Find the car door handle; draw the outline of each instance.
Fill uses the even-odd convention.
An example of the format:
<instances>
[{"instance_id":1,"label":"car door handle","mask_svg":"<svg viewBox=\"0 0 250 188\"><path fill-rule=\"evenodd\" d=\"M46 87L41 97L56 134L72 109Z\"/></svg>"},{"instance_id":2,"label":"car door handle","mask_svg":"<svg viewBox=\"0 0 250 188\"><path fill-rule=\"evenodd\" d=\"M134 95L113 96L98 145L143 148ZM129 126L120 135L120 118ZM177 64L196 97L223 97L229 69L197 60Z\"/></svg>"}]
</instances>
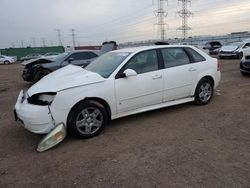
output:
<instances>
[{"instance_id":1,"label":"car door handle","mask_svg":"<svg viewBox=\"0 0 250 188\"><path fill-rule=\"evenodd\" d=\"M196 69L192 67L187 71L191 71L189 72L193 71L196 71Z\"/></svg>"},{"instance_id":2,"label":"car door handle","mask_svg":"<svg viewBox=\"0 0 250 188\"><path fill-rule=\"evenodd\" d=\"M155 75L151 78L154 79L161 79L162 77L162 75Z\"/></svg>"}]
</instances>

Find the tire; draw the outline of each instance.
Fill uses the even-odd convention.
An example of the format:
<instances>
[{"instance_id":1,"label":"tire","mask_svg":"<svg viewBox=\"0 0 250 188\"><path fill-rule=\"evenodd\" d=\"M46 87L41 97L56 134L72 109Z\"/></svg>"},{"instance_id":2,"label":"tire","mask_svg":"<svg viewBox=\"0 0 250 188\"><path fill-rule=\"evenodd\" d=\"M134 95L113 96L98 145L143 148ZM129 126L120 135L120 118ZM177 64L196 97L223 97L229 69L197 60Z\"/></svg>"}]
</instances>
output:
<instances>
[{"instance_id":1,"label":"tire","mask_svg":"<svg viewBox=\"0 0 250 188\"><path fill-rule=\"evenodd\" d=\"M104 107L104 106L99 103L95 101L90 100L88 101L84 101L82 102L74 108L73 108L69 114L67 122L67 128L70 134L75 137L85 139L93 137L99 135L102 131L106 125L108 121L108 116L107 111Z\"/></svg>"},{"instance_id":2,"label":"tire","mask_svg":"<svg viewBox=\"0 0 250 188\"><path fill-rule=\"evenodd\" d=\"M238 56L239 59L242 59L243 57L243 53L241 51Z\"/></svg>"},{"instance_id":3,"label":"tire","mask_svg":"<svg viewBox=\"0 0 250 188\"><path fill-rule=\"evenodd\" d=\"M43 69L38 70L35 74L34 77L33 81L34 79L34 82L37 82L45 76L49 74L50 72L51 74L51 71Z\"/></svg>"},{"instance_id":4,"label":"tire","mask_svg":"<svg viewBox=\"0 0 250 188\"><path fill-rule=\"evenodd\" d=\"M195 95L195 103L199 105L205 105L209 103L213 96L214 91L213 87L214 87L213 83L210 79L204 78L200 80L196 88Z\"/></svg>"},{"instance_id":5,"label":"tire","mask_svg":"<svg viewBox=\"0 0 250 188\"><path fill-rule=\"evenodd\" d=\"M10 61L6 60L5 62L4 60L4 64L10 64Z\"/></svg>"},{"instance_id":6,"label":"tire","mask_svg":"<svg viewBox=\"0 0 250 188\"><path fill-rule=\"evenodd\" d=\"M223 56L219 56L219 59L224 59L224 57Z\"/></svg>"},{"instance_id":7,"label":"tire","mask_svg":"<svg viewBox=\"0 0 250 188\"><path fill-rule=\"evenodd\" d=\"M244 76L249 76L250 74L246 73L241 71L241 74Z\"/></svg>"}]
</instances>

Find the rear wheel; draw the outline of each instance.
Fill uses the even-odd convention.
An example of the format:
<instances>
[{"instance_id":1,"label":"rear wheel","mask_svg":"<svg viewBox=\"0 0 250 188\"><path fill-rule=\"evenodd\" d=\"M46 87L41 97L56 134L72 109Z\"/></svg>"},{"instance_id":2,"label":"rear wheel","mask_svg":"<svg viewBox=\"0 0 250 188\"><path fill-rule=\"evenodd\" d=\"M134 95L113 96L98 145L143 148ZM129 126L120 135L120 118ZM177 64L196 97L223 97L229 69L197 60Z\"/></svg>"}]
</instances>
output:
<instances>
[{"instance_id":1,"label":"rear wheel","mask_svg":"<svg viewBox=\"0 0 250 188\"><path fill-rule=\"evenodd\" d=\"M79 138L90 138L96 136L101 133L105 126L106 126L108 118L107 112L103 105L95 101L86 101L82 102L74 109L70 112L67 123L67 127L70 133L71 134Z\"/></svg>"},{"instance_id":2,"label":"rear wheel","mask_svg":"<svg viewBox=\"0 0 250 188\"><path fill-rule=\"evenodd\" d=\"M37 82L45 76L49 74L51 71L43 69L38 70L35 74L34 78L34 82Z\"/></svg>"},{"instance_id":3,"label":"rear wheel","mask_svg":"<svg viewBox=\"0 0 250 188\"><path fill-rule=\"evenodd\" d=\"M195 100L196 104L204 105L209 103L213 96L213 84L211 80L206 78L202 78L204 79L201 79L197 86L195 93Z\"/></svg>"}]
</instances>

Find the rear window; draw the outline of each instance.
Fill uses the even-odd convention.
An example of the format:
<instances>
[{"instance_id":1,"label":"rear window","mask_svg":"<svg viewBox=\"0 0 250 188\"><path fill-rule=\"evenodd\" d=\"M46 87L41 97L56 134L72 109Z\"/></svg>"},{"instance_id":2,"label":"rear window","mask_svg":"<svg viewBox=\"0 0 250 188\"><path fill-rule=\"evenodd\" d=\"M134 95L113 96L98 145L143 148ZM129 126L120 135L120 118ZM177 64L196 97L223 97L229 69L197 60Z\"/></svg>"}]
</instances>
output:
<instances>
[{"instance_id":1,"label":"rear window","mask_svg":"<svg viewBox=\"0 0 250 188\"><path fill-rule=\"evenodd\" d=\"M185 49L189 54L191 56L192 60L193 63L198 62L206 61L206 59L196 51L190 48L185 48Z\"/></svg>"}]
</instances>

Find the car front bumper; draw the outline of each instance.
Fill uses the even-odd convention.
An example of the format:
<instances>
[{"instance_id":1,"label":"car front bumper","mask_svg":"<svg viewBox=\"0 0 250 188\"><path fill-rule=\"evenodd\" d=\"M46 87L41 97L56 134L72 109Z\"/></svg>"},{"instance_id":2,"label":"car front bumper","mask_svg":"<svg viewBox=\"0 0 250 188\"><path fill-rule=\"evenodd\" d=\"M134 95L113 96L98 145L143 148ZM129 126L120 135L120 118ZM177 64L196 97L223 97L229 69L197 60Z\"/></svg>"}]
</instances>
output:
<instances>
[{"instance_id":1,"label":"car front bumper","mask_svg":"<svg viewBox=\"0 0 250 188\"><path fill-rule=\"evenodd\" d=\"M250 75L250 61L247 63L242 63L241 61L240 67L240 71L245 73L249 73Z\"/></svg>"},{"instance_id":2,"label":"car front bumper","mask_svg":"<svg viewBox=\"0 0 250 188\"><path fill-rule=\"evenodd\" d=\"M234 58L238 58L240 56L236 53L231 52L233 53L226 52L228 53L222 52L221 52L217 55L219 55L219 57Z\"/></svg>"},{"instance_id":3,"label":"car front bumper","mask_svg":"<svg viewBox=\"0 0 250 188\"><path fill-rule=\"evenodd\" d=\"M25 94L22 90L19 94L17 101L15 105L14 112L15 118L21 122L23 127L31 132L38 134L45 134L50 132L55 126L52 119L51 113L48 106L42 106L29 104L26 99Z\"/></svg>"}]
</instances>

